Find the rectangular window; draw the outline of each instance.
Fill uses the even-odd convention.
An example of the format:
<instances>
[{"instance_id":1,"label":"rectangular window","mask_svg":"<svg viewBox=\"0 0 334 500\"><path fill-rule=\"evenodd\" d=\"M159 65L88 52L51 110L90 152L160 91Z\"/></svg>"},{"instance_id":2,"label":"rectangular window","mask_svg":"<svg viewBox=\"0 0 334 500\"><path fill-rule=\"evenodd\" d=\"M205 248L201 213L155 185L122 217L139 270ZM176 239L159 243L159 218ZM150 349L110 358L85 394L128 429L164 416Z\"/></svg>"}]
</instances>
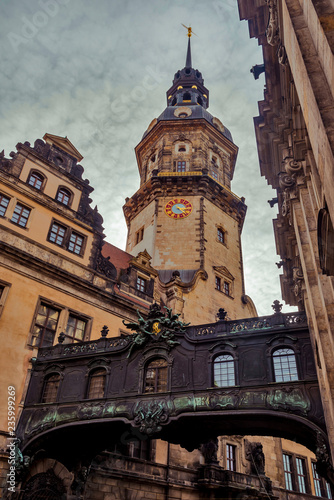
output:
<instances>
[{"instance_id":1,"label":"rectangular window","mask_svg":"<svg viewBox=\"0 0 334 500\"><path fill-rule=\"evenodd\" d=\"M221 289L221 281L220 277L217 277L216 275L215 279L216 289L220 291Z\"/></svg>"},{"instance_id":2,"label":"rectangular window","mask_svg":"<svg viewBox=\"0 0 334 500\"><path fill-rule=\"evenodd\" d=\"M318 497L326 498L330 499L334 498L332 496L331 489L329 483L319 476L317 471L316 468L316 463L312 461L312 473L315 491L315 495Z\"/></svg>"},{"instance_id":3,"label":"rectangular window","mask_svg":"<svg viewBox=\"0 0 334 500\"><path fill-rule=\"evenodd\" d=\"M298 484L298 488L299 492L304 493L308 492L307 491L307 484L306 467L305 460L298 457L296 457L297 480Z\"/></svg>"},{"instance_id":4,"label":"rectangular window","mask_svg":"<svg viewBox=\"0 0 334 500\"><path fill-rule=\"evenodd\" d=\"M236 446L230 444L226 444L226 469L232 471L236 471Z\"/></svg>"},{"instance_id":5,"label":"rectangular window","mask_svg":"<svg viewBox=\"0 0 334 500\"><path fill-rule=\"evenodd\" d=\"M35 322L33 329L32 339L31 344L35 347L45 347L52 346L53 344L59 318L60 311L51 306L47 304L41 303L39 307Z\"/></svg>"},{"instance_id":6,"label":"rectangular window","mask_svg":"<svg viewBox=\"0 0 334 500\"><path fill-rule=\"evenodd\" d=\"M217 229L217 234L218 240L220 243L224 243L225 238L224 237L224 231L220 228Z\"/></svg>"},{"instance_id":7,"label":"rectangular window","mask_svg":"<svg viewBox=\"0 0 334 500\"><path fill-rule=\"evenodd\" d=\"M216 180L218 180L218 173L217 172L213 170L212 173L212 177Z\"/></svg>"},{"instance_id":8,"label":"rectangular window","mask_svg":"<svg viewBox=\"0 0 334 500\"><path fill-rule=\"evenodd\" d=\"M58 224L59 223L54 222L52 225L49 237L49 241L53 242L60 246L62 245L65 237L66 229L65 227Z\"/></svg>"},{"instance_id":9,"label":"rectangular window","mask_svg":"<svg viewBox=\"0 0 334 500\"><path fill-rule=\"evenodd\" d=\"M1 194L0 195L0 216L2 216L2 218L5 214L10 200L9 198Z\"/></svg>"},{"instance_id":10,"label":"rectangular window","mask_svg":"<svg viewBox=\"0 0 334 500\"><path fill-rule=\"evenodd\" d=\"M291 455L283 454L283 461L285 478L286 488L288 490L293 491L293 472L292 463L292 459Z\"/></svg>"},{"instance_id":11,"label":"rectangular window","mask_svg":"<svg viewBox=\"0 0 334 500\"><path fill-rule=\"evenodd\" d=\"M137 244L141 241L143 240L144 231L144 227L142 228L138 231L136 233L136 244Z\"/></svg>"},{"instance_id":12,"label":"rectangular window","mask_svg":"<svg viewBox=\"0 0 334 500\"><path fill-rule=\"evenodd\" d=\"M140 292L145 292L146 290L146 280L138 276L137 279L136 286L137 290L142 291Z\"/></svg>"},{"instance_id":13,"label":"rectangular window","mask_svg":"<svg viewBox=\"0 0 334 500\"><path fill-rule=\"evenodd\" d=\"M78 233L72 232L68 245L68 250L78 255L80 255L81 252L83 247L84 238L80 235Z\"/></svg>"},{"instance_id":14,"label":"rectangular window","mask_svg":"<svg viewBox=\"0 0 334 500\"><path fill-rule=\"evenodd\" d=\"M322 497L323 495L322 496L321 480L316 470L316 465L313 461L312 464L312 472L314 485L315 491L315 495L319 497Z\"/></svg>"},{"instance_id":15,"label":"rectangular window","mask_svg":"<svg viewBox=\"0 0 334 500\"><path fill-rule=\"evenodd\" d=\"M31 211L30 209L24 206L17 202L11 221L14 223L22 227L26 227L29 216L29 215Z\"/></svg>"},{"instance_id":16,"label":"rectangular window","mask_svg":"<svg viewBox=\"0 0 334 500\"><path fill-rule=\"evenodd\" d=\"M71 343L79 341L79 342L84 340L85 331L86 329L87 321L77 316L70 314L68 320L65 332L65 338L64 343Z\"/></svg>"},{"instance_id":17,"label":"rectangular window","mask_svg":"<svg viewBox=\"0 0 334 500\"><path fill-rule=\"evenodd\" d=\"M224 292L226 295L230 295L230 286L228 282L224 281Z\"/></svg>"},{"instance_id":18,"label":"rectangular window","mask_svg":"<svg viewBox=\"0 0 334 500\"><path fill-rule=\"evenodd\" d=\"M178 161L177 164L177 172L185 172L186 170L186 162L184 161Z\"/></svg>"}]
</instances>

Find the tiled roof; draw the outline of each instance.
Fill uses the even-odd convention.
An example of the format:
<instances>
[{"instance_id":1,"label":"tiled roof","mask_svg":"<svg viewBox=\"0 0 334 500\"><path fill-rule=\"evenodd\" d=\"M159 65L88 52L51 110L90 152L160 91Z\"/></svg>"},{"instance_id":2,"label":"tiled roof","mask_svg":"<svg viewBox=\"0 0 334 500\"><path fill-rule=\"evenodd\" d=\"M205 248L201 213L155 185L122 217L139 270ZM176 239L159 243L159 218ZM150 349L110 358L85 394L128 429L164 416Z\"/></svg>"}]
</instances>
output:
<instances>
[{"instance_id":1,"label":"tiled roof","mask_svg":"<svg viewBox=\"0 0 334 500\"><path fill-rule=\"evenodd\" d=\"M105 257L110 257L110 262L115 266L117 270L123 269L127 269L129 266L129 262L133 257L132 255L109 243L105 242L102 248L102 255Z\"/></svg>"}]
</instances>

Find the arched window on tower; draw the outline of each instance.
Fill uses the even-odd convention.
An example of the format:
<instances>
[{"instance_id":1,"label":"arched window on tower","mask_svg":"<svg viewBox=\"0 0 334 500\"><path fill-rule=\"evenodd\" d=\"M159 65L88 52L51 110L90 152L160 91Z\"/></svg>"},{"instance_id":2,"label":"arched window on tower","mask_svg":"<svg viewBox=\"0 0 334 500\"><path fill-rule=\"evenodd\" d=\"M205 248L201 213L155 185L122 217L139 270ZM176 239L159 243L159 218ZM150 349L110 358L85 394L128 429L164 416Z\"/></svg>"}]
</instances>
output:
<instances>
[{"instance_id":1,"label":"arched window on tower","mask_svg":"<svg viewBox=\"0 0 334 500\"><path fill-rule=\"evenodd\" d=\"M235 378L235 364L233 356L229 354L221 354L214 359L214 387L223 387L232 386L236 385Z\"/></svg>"},{"instance_id":2,"label":"arched window on tower","mask_svg":"<svg viewBox=\"0 0 334 500\"><path fill-rule=\"evenodd\" d=\"M57 397L60 380L60 374L58 373L52 373L46 377L43 388L43 391L41 401L43 403L50 403L55 402L57 401Z\"/></svg>"},{"instance_id":3,"label":"arched window on tower","mask_svg":"<svg viewBox=\"0 0 334 500\"><path fill-rule=\"evenodd\" d=\"M201 97L200 96L197 98L197 102L199 105L203 105L203 101Z\"/></svg>"},{"instance_id":4,"label":"arched window on tower","mask_svg":"<svg viewBox=\"0 0 334 500\"><path fill-rule=\"evenodd\" d=\"M273 359L273 363L275 379L275 382L280 382L293 381L298 380L298 374L295 354L293 350L289 348L280 348L275 350L272 355Z\"/></svg>"},{"instance_id":5,"label":"arched window on tower","mask_svg":"<svg viewBox=\"0 0 334 500\"><path fill-rule=\"evenodd\" d=\"M190 92L187 92L183 94L183 101L191 101L191 96Z\"/></svg>"},{"instance_id":6,"label":"arched window on tower","mask_svg":"<svg viewBox=\"0 0 334 500\"><path fill-rule=\"evenodd\" d=\"M88 388L87 391L87 399L95 399L104 397L106 381L106 370L103 368L98 368L94 370L89 374Z\"/></svg>"},{"instance_id":7,"label":"arched window on tower","mask_svg":"<svg viewBox=\"0 0 334 500\"><path fill-rule=\"evenodd\" d=\"M166 360L162 358L157 358L148 364L145 371L144 390L145 393L156 393L163 392L167 391L168 375L168 364Z\"/></svg>"}]
</instances>

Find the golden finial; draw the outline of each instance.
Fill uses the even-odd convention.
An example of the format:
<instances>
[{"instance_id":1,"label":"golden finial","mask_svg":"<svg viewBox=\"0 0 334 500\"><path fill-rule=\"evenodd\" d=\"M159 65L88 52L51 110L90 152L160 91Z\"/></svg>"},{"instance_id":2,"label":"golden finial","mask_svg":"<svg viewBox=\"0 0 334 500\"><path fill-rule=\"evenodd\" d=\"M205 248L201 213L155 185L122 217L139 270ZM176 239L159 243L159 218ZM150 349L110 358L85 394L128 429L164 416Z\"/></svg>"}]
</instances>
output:
<instances>
[{"instance_id":1,"label":"golden finial","mask_svg":"<svg viewBox=\"0 0 334 500\"><path fill-rule=\"evenodd\" d=\"M195 34L197 33L194 33L190 25L189 27L185 25L182 23L181 23L183 27L185 27L188 31L188 35L186 35L190 38L192 35L193 34L197 36L199 36Z\"/></svg>"}]
</instances>

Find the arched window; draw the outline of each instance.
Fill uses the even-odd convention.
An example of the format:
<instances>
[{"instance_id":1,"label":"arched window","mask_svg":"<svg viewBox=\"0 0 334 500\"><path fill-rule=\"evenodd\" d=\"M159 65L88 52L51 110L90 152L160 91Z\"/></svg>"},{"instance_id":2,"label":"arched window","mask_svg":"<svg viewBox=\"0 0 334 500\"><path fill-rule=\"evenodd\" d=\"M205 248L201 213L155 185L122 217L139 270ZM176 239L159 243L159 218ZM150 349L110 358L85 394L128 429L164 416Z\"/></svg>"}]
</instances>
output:
<instances>
[{"instance_id":1,"label":"arched window","mask_svg":"<svg viewBox=\"0 0 334 500\"><path fill-rule=\"evenodd\" d=\"M41 189L44 181L44 176L41 174L35 171L32 171L30 175L28 180L28 184L33 187L39 190Z\"/></svg>"},{"instance_id":2,"label":"arched window","mask_svg":"<svg viewBox=\"0 0 334 500\"><path fill-rule=\"evenodd\" d=\"M199 96L197 100L197 102L199 105L203 105L203 101L201 97Z\"/></svg>"},{"instance_id":3,"label":"arched window","mask_svg":"<svg viewBox=\"0 0 334 500\"><path fill-rule=\"evenodd\" d=\"M185 92L187 93L183 94L183 101L191 101L191 94L189 92Z\"/></svg>"},{"instance_id":4,"label":"arched window","mask_svg":"<svg viewBox=\"0 0 334 500\"><path fill-rule=\"evenodd\" d=\"M288 348L281 348L273 351L273 360L275 379L276 382L281 382L298 380L298 375L295 354L293 350Z\"/></svg>"},{"instance_id":5,"label":"arched window","mask_svg":"<svg viewBox=\"0 0 334 500\"><path fill-rule=\"evenodd\" d=\"M103 368L98 368L90 373L88 386L87 397L89 399L102 398L104 397L106 377L106 370Z\"/></svg>"},{"instance_id":6,"label":"arched window","mask_svg":"<svg viewBox=\"0 0 334 500\"><path fill-rule=\"evenodd\" d=\"M144 393L150 393L163 392L167 391L167 385L168 365L165 359L160 358L152 361L148 364L146 368L145 374Z\"/></svg>"},{"instance_id":7,"label":"arched window","mask_svg":"<svg viewBox=\"0 0 334 500\"><path fill-rule=\"evenodd\" d=\"M71 197L71 193L68 189L64 188L59 188L57 194L56 198L57 200L58 201L65 205L69 205L70 203Z\"/></svg>"},{"instance_id":8,"label":"arched window","mask_svg":"<svg viewBox=\"0 0 334 500\"><path fill-rule=\"evenodd\" d=\"M42 403L51 403L56 401L57 399L58 389L60 381L60 376L57 372L52 374L48 375L46 379L44 384L42 398Z\"/></svg>"},{"instance_id":9,"label":"arched window","mask_svg":"<svg viewBox=\"0 0 334 500\"><path fill-rule=\"evenodd\" d=\"M214 363L214 387L224 387L237 385L235 383L235 370L234 359L232 355L227 354L223 354L215 358Z\"/></svg>"}]
</instances>

